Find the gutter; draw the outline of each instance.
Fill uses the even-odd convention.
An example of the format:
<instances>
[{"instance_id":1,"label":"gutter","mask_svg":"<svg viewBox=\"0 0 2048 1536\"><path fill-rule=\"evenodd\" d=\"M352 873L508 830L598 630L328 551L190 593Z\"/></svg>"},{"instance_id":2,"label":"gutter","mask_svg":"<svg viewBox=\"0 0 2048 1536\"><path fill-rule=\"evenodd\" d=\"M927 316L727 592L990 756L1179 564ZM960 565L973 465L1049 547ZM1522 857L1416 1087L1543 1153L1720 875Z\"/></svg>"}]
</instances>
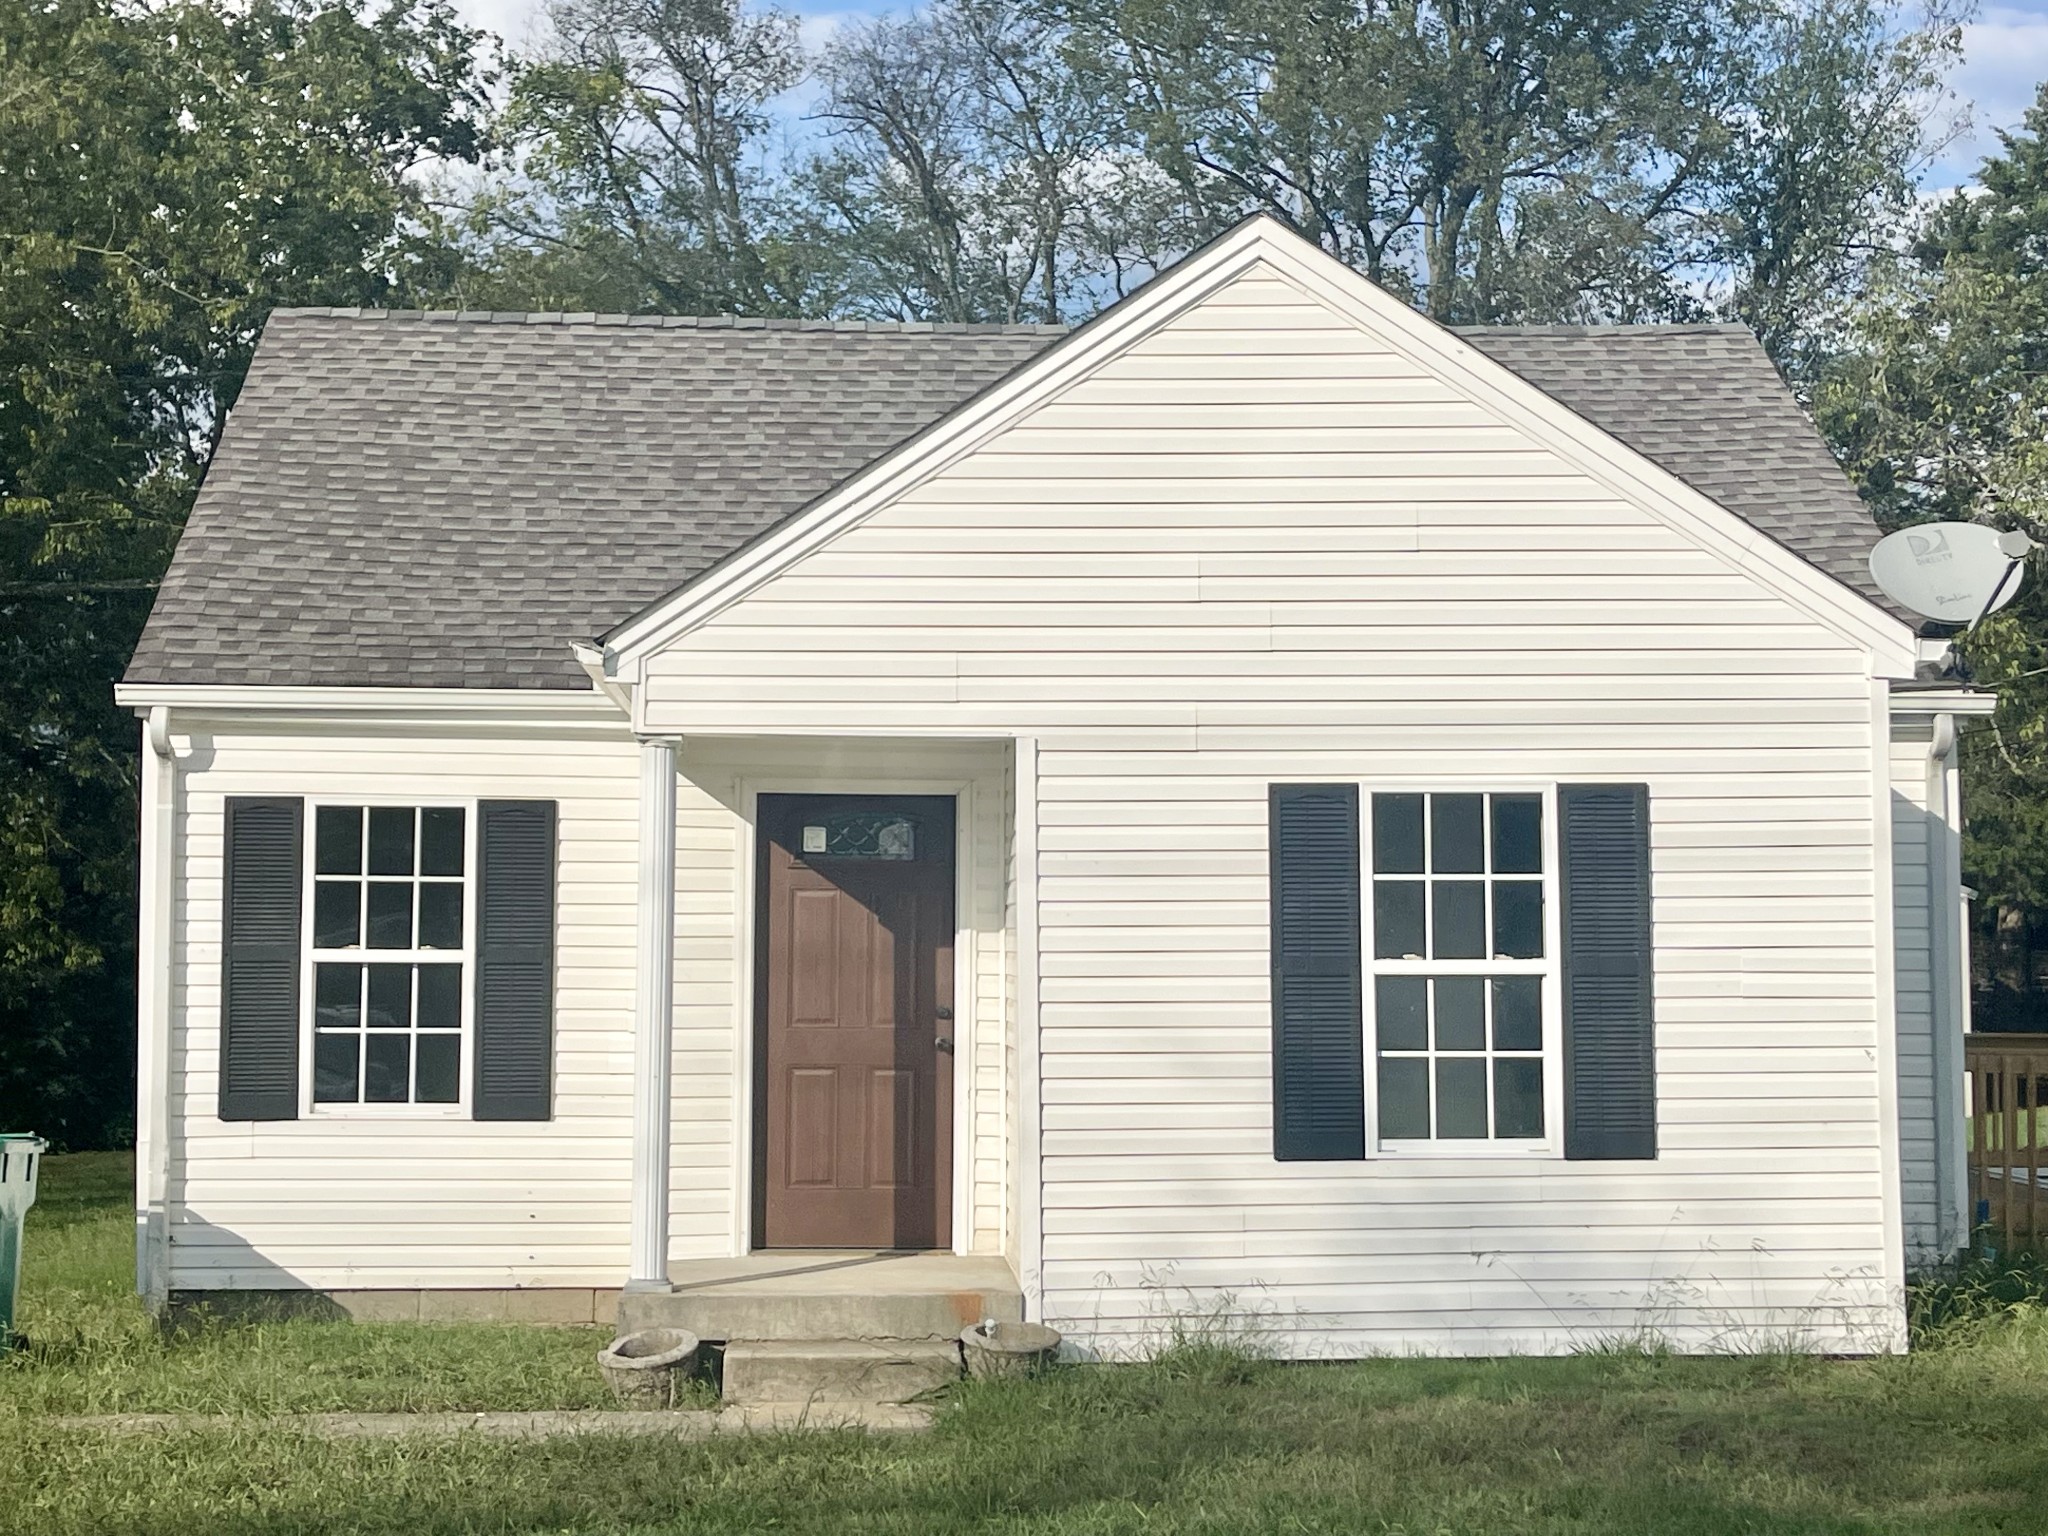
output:
<instances>
[{"instance_id":1,"label":"gutter","mask_svg":"<svg viewBox=\"0 0 2048 1536\"><path fill-rule=\"evenodd\" d=\"M1889 713L1895 717L1931 717L1950 720L1952 730L1956 717L1988 717L1996 711L1997 694L1953 685L1912 687L1893 683L1889 699Z\"/></svg>"},{"instance_id":2,"label":"gutter","mask_svg":"<svg viewBox=\"0 0 2048 1536\"><path fill-rule=\"evenodd\" d=\"M611 670L612 656L599 645L581 642L572 642L571 648L576 660L591 680L593 688L611 701L631 720L633 710L632 686L614 677Z\"/></svg>"}]
</instances>

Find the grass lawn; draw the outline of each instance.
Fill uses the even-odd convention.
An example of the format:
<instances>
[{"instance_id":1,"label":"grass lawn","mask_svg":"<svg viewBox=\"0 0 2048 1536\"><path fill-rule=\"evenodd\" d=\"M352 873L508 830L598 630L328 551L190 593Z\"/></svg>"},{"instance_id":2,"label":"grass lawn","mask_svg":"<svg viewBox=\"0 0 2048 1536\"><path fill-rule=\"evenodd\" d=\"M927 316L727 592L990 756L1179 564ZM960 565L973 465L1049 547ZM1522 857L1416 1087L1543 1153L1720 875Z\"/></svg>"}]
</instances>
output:
<instances>
[{"instance_id":1,"label":"grass lawn","mask_svg":"<svg viewBox=\"0 0 2048 1536\"><path fill-rule=\"evenodd\" d=\"M153 1326L134 1294L133 1159L124 1153L47 1158L25 1236L22 1290L15 1327L30 1340L27 1350L0 1359L0 1424L17 1415L147 1412L246 1412L591 1407L610 1403L593 1361L606 1330L492 1325L347 1325L308 1319L189 1326L169 1335Z\"/></svg>"},{"instance_id":2,"label":"grass lawn","mask_svg":"<svg viewBox=\"0 0 2048 1536\"><path fill-rule=\"evenodd\" d=\"M468 1439L324 1442L259 1418L289 1408L584 1406L598 1401L590 1331L288 1322L209 1326L159 1340L126 1293L130 1244L124 1159L52 1158L29 1237L24 1326L35 1345L0 1368L0 1533L246 1536L250 1533L792 1532L1220 1533L1656 1533L2044 1532L2048 1522L2048 1317L2035 1302L2041 1271L2007 1274L2002 1295L1976 1284L1939 1298L1933 1346L1909 1358L1842 1362L1779 1357L1693 1359L1616 1355L1478 1362L1409 1359L1295 1367L1194 1350L1147 1366L1065 1370L1042 1382L960 1388L923 1437L763 1436L700 1444L602 1439L504 1445ZM53 1429L46 1414L118 1410L220 1409L251 1415L233 1429L170 1437Z\"/></svg>"},{"instance_id":3,"label":"grass lawn","mask_svg":"<svg viewBox=\"0 0 2048 1536\"><path fill-rule=\"evenodd\" d=\"M1967 1150L1973 1154L1980 1150L1995 1152L2004 1149L2008 1128L2004 1112L1991 1111L1970 1115L1966 1125ZM2048 1146L2048 1108L2022 1108L2014 1112L2010 1129L2016 1148L2022 1151L2029 1146Z\"/></svg>"}]
</instances>

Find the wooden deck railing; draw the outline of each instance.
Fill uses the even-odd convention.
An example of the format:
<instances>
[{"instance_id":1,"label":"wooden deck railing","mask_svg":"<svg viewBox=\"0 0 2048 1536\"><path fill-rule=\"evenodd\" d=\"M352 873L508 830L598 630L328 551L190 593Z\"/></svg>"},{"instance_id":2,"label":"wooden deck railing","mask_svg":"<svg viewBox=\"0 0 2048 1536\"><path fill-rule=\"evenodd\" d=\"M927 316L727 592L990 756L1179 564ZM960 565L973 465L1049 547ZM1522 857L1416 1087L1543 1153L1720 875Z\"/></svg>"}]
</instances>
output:
<instances>
[{"instance_id":1,"label":"wooden deck railing","mask_svg":"<svg viewBox=\"0 0 2048 1536\"><path fill-rule=\"evenodd\" d=\"M1988 1225L2008 1242L2038 1240L2048 1229L2048 1192L2042 1188L2048 1165L2043 1155L2044 1136L2048 1136L2048 1034L1972 1034L1964 1036L1969 1116L1967 1155L1973 1226Z\"/></svg>"}]
</instances>

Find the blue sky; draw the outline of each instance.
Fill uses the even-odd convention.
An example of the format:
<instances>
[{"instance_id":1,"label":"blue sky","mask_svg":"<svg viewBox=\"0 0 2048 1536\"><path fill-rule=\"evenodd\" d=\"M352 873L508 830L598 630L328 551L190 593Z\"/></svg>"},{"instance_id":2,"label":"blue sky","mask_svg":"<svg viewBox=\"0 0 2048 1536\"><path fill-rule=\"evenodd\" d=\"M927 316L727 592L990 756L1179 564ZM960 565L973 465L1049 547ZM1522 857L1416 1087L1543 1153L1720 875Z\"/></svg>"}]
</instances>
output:
<instances>
[{"instance_id":1,"label":"blue sky","mask_svg":"<svg viewBox=\"0 0 2048 1536\"><path fill-rule=\"evenodd\" d=\"M2048 0L2014 0L1985 4L1965 31L1964 60L1951 82L1968 107L1973 127L1940 158L1929 178L1931 189L1955 185L1966 179L1983 154L1997 147L1996 129L2016 126L2040 82L2048 79ZM516 44L527 38L542 0L457 0L458 8L471 20ZM836 3L801 3L792 7L805 18L807 35L818 42L847 18L910 7L890 0L840 0Z\"/></svg>"}]
</instances>

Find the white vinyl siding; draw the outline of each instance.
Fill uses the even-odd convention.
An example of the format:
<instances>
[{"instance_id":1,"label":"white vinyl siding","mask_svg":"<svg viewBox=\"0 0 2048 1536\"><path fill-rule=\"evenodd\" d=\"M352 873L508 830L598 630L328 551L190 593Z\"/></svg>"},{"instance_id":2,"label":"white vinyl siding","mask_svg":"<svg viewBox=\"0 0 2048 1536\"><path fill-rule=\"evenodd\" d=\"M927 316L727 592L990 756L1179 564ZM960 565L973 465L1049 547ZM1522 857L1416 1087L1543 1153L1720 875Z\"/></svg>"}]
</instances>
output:
<instances>
[{"instance_id":1,"label":"white vinyl siding","mask_svg":"<svg viewBox=\"0 0 2048 1536\"><path fill-rule=\"evenodd\" d=\"M1899 1339L1879 1041L1881 958L1874 787L1882 773L1868 656L1286 284L1251 274L649 660L642 689L650 725L683 733L1026 735L1037 738L1037 887L1042 1083L1043 1309L1050 1321L1104 1351L1159 1337L1170 1314L1238 1310L1291 1351L1560 1349L1653 1327L1688 1347L1794 1337L1843 1350L1892 1347ZM1660 1156L1653 1165L1462 1157L1280 1165L1271 1158L1266 785L1339 779L1471 790L1533 780L1648 783L1653 825Z\"/></svg>"},{"instance_id":2,"label":"white vinyl siding","mask_svg":"<svg viewBox=\"0 0 2048 1536\"><path fill-rule=\"evenodd\" d=\"M1963 1089L1951 1063L1961 1060L1959 1046L1944 1069L1936 1050L1937 986L1954 986L1952 981L1938 977L1932 929L1930 863L1942 857L1942 828L1928 808L1928 771L1933 723L1925 716L1900 718L1892 724L1890 750L1896 940L1900 1150L1905 1244L1909 1256L1920 1262L1938 1258L1967 1228L1962 1210L1942 1211L1943 1200L1956 1201L1953 1189L1945 1198L1938 1146L1937 1099L1945 1094L1960 1106Z\"/></svg>"},{"instance_id":3,"label":"white vinyl siding","mask_svg":"<svg viewBox=\"0 0 2048 1536\"><path fill-rule=\"evenodd\" d=\"M330 1289L616 1286L624 1275L631 1124L630 1045L636 852L636 747L626 732L608 740L449 733L256 731L224 725L176 741L183 813L174 940L169 1288ZM222 804L227 795L296 795L347 803L455 804L481 797L559 801L559 877L554 1117L547 1122L493 1123L366 1105L287 1122L223 1123L217 1118ZM687 1051L679 1028L678 1074L716 1069L717 1061Z\"/></svg>"}]
</instances>

